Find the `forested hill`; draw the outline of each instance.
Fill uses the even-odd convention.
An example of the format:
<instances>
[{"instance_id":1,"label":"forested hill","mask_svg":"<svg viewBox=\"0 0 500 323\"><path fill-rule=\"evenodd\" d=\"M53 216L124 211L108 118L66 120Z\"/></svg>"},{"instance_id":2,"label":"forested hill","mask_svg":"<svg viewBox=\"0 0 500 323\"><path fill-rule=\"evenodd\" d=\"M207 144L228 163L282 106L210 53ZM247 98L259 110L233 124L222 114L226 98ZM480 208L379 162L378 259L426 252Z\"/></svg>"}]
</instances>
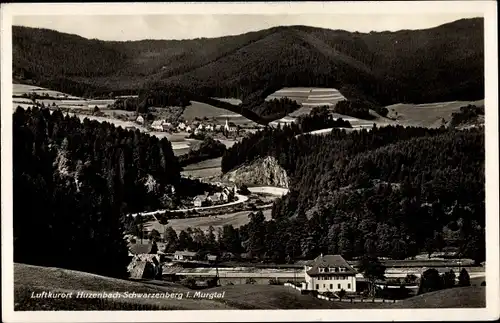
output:
<instances>
[{"instance_id":1,"label":"forested hill","mask_svg":"<svg viewBox=\"0 0 500 323\"><path fill-rule=\"evenodd\" d=\"M125 130L106 122L102 123L86 119L82 122L78 117L64 116L62 112L35 107L25 110L19 106L13 115L13 188L14 262L74 269L112 276L126 276L127 247L123 238L126 223L124 218L125 214L171 207L181 199L204 192L205 188L192 181L181 178L179 163L172 150L171 143L165 138L160 139L138 131ZM36 248L51 252L37 252Z\"/></svg>"},{"instance_id":2,"label":"forested hill","mask_svg":"<svg viewBox=\"0 0 500 323\"><path fill-rule=\"evenodd\" d=\"M77 95L94 95L112 92L136 94L139 90L158 87L180 86L185 89L207 97L237 97L243 99L244 105L251 109L270 93L287 86L312 86L337 88L349 99L360 99L383 105L402 102L418 103L455 100L484 99L483 18L461 20L429 29L409 31L358 33L301 26L279 27L241 35L209 39L179 40L152 40L121 42L90 40L77 36L44 29L13 27L13 73L16 80L25 81L29 78L39 85Z\"/></svg>"},{"instance_id":3,"label":"forested hill","mask_svg":"<svg viewBox=\"0 0 500 323\"><path fill-rule=\"evenodd\" d=\"M225 152L222 162L223 171L258 157L270 155L276 157L289 176L289 193L274 204L272 215L275 220L264 222L264 216L253 216L248 226L241 228L242 241L246 241L247 251L258 257L279 260L303 258L309 259L322 252L340 254L347 258L370 254L398 259L414 256L421 252L432 252L446 247L455 248L464 256L483 262L485 255L485 216L484 129L480 128L463 131L442 129L408 128L388 126L370 131L349 132L334 130L327 136L302 135L297 137L291 129L271 129L260 132L236 144Z\"/></svg>"}]
</instances>

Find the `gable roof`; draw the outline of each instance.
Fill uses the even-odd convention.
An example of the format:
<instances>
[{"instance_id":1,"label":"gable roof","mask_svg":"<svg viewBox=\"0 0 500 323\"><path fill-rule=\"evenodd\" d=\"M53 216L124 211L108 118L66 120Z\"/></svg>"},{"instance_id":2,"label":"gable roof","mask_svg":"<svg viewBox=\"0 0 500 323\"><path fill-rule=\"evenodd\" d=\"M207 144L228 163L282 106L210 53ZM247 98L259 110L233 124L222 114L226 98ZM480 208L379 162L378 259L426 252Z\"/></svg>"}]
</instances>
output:
<instances>
[{"instance_id":1,"label":"gable roof","mask_svg":"<svg viewBox=\"0 0 500 323\"><path fill-rule=\"evenodd\" d=\"M319 274L319 268L333 268L335 267L346 268L346 271L342 272L333 272L321 273L321 275L326 275L330 274L335 275L355 275L357 272L353 267L349 265L347 261L340 255L320 255L312 261L306 265L313 267L307 271L307 275L314 276Z\"/></svg>"},{"instance_id":2,"label":"gable roof","mask_svg":"<svg viewBox=\"0 0 500 323\"><path fill-rule=\"evenodd\" d=\"M155 120L154 122L153 120L152 126L158 126L162 125L163 121L161 120Z\"/></svg>"},{"instance_id":3,"label":"gable roof","mask_svg":"<svg viewBox=\"0 0 500 323\"><path fill-rule=\"evenodd\" d=\"M196 196L193 200L194 201L204 201L206 200L206 196L204 195L200 195Z\"/></svg>"}]
</instances>

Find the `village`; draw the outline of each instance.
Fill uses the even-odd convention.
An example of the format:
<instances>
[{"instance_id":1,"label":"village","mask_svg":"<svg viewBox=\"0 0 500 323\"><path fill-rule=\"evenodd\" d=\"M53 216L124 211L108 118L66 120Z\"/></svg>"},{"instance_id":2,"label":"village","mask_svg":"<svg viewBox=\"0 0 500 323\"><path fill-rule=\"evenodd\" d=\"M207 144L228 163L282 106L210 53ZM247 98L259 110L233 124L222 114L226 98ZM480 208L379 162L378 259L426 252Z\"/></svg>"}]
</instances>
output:
<instances>
[{"instance_id":1,"label":"village","mask_svg":"<svg viewBox=\"0 0 500 323\"><path fill-rule=\"evenodd\" d=\"M165 119L158 119L151 122L145 119L143 116L139 115L135 120L138 125L145 126L153 131L173 133L184 132L188 133L194 136L198 136L204 133L223 134L228 137L238 135L243 129L227 119L225 120L225 124L223 125L214 120L193 120L190 122L186 120L182 121L168 121Z\"/></svg>"}]
</instances>

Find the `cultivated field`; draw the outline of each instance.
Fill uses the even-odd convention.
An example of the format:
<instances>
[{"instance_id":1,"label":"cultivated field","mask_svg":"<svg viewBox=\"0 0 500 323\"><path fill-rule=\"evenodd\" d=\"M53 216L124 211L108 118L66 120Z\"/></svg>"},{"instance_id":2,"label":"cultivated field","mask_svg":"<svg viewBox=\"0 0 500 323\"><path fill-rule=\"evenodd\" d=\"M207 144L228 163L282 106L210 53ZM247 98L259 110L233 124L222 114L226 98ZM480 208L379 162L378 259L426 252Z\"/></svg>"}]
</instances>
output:
<instances>
[{"instance_id":1,"label":"cultivated field","mask_svg":"<svg viewBox=\"0 0 500 323\"><path fill-rule=\"evenodd\" d=\"M231 122L233 122L238 125L245 126L256 126L257 124L251 120L246 118L239 114L204 103L195 101L191 101L191 105L186 107L182 115L187 121L191 121L196 118L202 118L206 117L210 119L215 118L218 124L225 124L227 118ZM235 99L229 99L230 101Z\"/></svg>"},{"instance_id":2,"label":"cultivated field","mask_svg":"<svg viewBox=\"0 0 500 323\"><path fill-rule=\"evenodd\" d=\"M436 127L440 127L442 124L443 117L447 124L451 119L452 112L458 112L462 106L470 104L478 106L484 106L484 100L477 101L458 101L435 103L421 104L417 105L411 104L397 104L386 107L389 110L388 117L396 120L399 124L411 126Z\"/></svg>"},{"instance_id":3,"label":"cultivated field","mask_svg":"<svg viewBox=\"0 0 500 323\"><path fill-rule=\"evenodd\" d=\"M309 114L313 107L318 106L334 106L337 102L345 99L345 97L337 90L333 88L315 88L298 87L294 88L284 88L275 92L267 97L266 100L277 99L287 97L298 102L302 107L289 115L292 117L296 117L305 114Z\"/></svg>"}]
</instances>

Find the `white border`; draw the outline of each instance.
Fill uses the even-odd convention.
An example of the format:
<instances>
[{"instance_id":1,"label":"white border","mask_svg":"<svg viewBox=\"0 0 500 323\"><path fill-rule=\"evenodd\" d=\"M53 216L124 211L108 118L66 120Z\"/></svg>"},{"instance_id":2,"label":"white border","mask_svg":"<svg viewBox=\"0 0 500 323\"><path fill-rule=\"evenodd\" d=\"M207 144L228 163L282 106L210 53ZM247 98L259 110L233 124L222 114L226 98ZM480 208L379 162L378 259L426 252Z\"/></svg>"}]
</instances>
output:
<instances>
[{"instance_id":1,"label":"white border","mask_svg":"<svg viewBox=\"0 0 500 323\"><path fill-rule=\"evenodd\" d=\"M70 4L2 4L1 18L1 63L2 86L1 90L2 106L1 130L2 182L1 190L2 194L2 320L6 322L82 322L97 321L101 322L152 321L216 321L220 322L233 321L302 321L337 320L348 321L371 320L375 321L396 320L404 321L419 320L490 320L499 318L499 262L498 151L498 63L496 1L462 1L416 2L343 2L325 3L321 2L267 3L170 3L160 4L156 3ZM11 79L12 71L11 28L13 15L74 15L77 11L78 15L194 14L350 14L425 14L454 13L477 13L485 18L485 45L486 125L485 138L486 161L487 263L486 271L487 279L487 307L483 309L428 309L388 310L373 309L357 310L297 310L201 311L135 312L13 312L13 303L12 198L12 158L11 154L12 144L11 131L12 105L11 100L12 92Z\"/></svg>"}]
</instances>

